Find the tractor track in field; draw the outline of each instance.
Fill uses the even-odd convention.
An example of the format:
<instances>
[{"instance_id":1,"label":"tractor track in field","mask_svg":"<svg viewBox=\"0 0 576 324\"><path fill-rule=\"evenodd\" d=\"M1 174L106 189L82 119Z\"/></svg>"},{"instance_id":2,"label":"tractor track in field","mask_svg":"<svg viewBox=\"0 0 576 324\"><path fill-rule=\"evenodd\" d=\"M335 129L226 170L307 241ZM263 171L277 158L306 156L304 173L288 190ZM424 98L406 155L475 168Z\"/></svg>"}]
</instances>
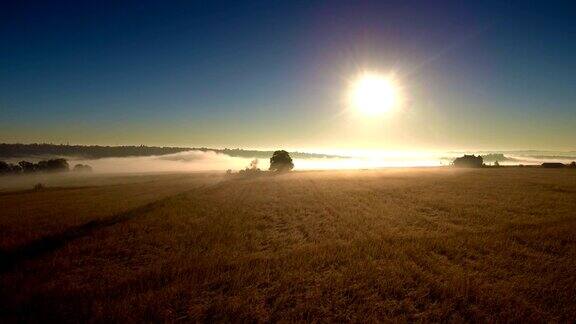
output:
<instances>
[{"instance_id":1,"label":"tractor track in field","mask_svg":"<svg viewBox=\"0 0 576 324\"><path fill-rule=\"evenodd\" d=\"M198 192L222 185L223 181L210 185L204 185L180 192L146 204L113 215L105 218L93 220L80 225L70 227L62 232L45 236L23 245L8 251L0 250L0 273L8 272L28 260L40 257L60 249L71 242L91 235L95 232L127 221L146 216L152 211L163 206L169 201L175 198L187 195L194 192Z\"/></svg>"}]
</instances>

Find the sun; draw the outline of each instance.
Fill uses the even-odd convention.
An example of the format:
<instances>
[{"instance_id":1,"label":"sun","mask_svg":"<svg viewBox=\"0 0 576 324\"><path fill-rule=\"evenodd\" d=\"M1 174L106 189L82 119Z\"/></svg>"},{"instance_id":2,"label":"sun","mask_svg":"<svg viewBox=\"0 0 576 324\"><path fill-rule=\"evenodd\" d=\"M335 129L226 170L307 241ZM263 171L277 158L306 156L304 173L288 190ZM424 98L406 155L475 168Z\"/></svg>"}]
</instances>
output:
<instances>
[{"instance_id":1,"label":"sun","mask_svg":"<svg viewBox=\"0 0 576 324\"><path fill-rule=\"evenodd\" d=\"M349 94L350 106L362 114L370 116L380 115L384 113L388 112L399 105L401 100L400 91L396 80L391 76L386 76L376 73L363 73L352 83Z\"/></svg>"}]
</instances>

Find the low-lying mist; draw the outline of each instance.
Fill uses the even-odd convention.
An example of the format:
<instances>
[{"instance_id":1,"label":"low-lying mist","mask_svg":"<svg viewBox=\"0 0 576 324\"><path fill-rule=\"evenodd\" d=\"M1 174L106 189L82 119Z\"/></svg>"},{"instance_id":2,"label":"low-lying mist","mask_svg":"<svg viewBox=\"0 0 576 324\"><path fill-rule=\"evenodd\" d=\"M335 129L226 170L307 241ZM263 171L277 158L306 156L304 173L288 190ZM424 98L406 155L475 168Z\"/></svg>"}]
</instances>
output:
<instances>
[{"instance_id":1,"label":"low-lying mist","mask_svg":"<svg viewBox=\"0 0 576 324\"><path fill-rule=\"evenodd\" d=\"M94 172L101 173L132 173L155 172L181 172L204 171L224 171L228 169L240 169L246 167L252 159L235 157L210 151L205 152L201 151L187 151L173 154L157 156L134 157L107 158L88 160L70 160L71 164L81 163L82 164L87 164L93 167Z\"/></svg>"},{"instance_id":2,"label":"low-lying mist","mask_svg":"<svg viewBox=\"0 0 576 324\"><path fill-rule=\"evenodd\" d=\"M154 173L167 172L203 172L210 171L223 172L227 170L237 171L248 167L254 159L250 157L238 157L212 151L191 150L177 153L162 155L105 158L93 159L74 157L66 157L72 169L76 164L85 164L91 166L94 174ZM472 152L437 152L433 153L411 152L364 152L364 154L350 155L346 157L318 157L298 158L294 159L295 170L324 170L347 169L371 169L393 167L424 167L449 165L453 159L464 154L475 154ZM517 152L494 153L482 152L476 154L483 154L485 163L491 165L497 160L502 165L536 165L547 161L569 163L575 157L566 155L549 155L556 152L515 151ZM257 167L266 171L269 167L269 158L259 158ZM40 157L30 157L29 159L23 158L8 159L8 162L17 164L21 160L37 161ZM71 175L78 172L70 172Z\"/></svg>"},{"instance_id":3,"label":"low-lying mist","mask_svg":"<svg viewBox=\"0 0 576 324\"><path fill-rule=\"evenodd\" d=\"M70 165L79 163L91 165L95 173L133 173L156 172L182 172L205 171L224 171L228 170L237 171L249 166L253 158L235 157L210 151L187 151L173 154L159 156L137 157L107 158L90 160L84 159L70 159ZM440 166L442 162L438 157L428 156L373 156L371 157L351 157L347 158L341 157L307 158L294 159L295 170L322 170L345 169L368 169L388 167ZM258 159L258 168L266 171L269 167L269 159Z\"/></svg>"}]
</instances>

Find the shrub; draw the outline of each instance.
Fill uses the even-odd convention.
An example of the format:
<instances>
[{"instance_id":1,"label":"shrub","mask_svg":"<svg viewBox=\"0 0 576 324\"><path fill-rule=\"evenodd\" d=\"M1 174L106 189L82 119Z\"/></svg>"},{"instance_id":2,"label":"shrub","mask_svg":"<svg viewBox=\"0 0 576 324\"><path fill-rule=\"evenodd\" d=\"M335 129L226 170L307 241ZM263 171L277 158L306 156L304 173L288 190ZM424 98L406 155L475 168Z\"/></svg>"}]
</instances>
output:
<instances>
[{"instance_id":1,"label":"shrub","mask_svg":"<svg viewBox=\"0 0 576 324\"><path fill-rule=\"evenodd\" d=\"M239 171L239 174L243 176L254 176L261 175L263 172L257 166L259 161L257 160L259 159L255 159L251 161L249 166L244 169Z\"/></svg>"}]
</instances>

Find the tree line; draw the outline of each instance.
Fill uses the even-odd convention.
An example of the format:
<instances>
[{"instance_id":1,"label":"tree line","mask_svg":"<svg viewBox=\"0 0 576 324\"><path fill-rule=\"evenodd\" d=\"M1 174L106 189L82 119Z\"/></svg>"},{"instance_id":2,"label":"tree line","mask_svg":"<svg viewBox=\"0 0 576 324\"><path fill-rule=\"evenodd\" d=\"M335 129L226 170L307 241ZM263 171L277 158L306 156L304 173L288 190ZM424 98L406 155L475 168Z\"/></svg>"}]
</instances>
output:
<instances>
[{"instance_id":1,"label":"tree line","mask_svg":"<svg viewBox=\"0 0 576 324\"><path fill-rule=\"evenodd\" d=\"M159 147L137 146L103 146L93 145L89 146L79 145L65 145L43 144L12 144L0 143L0 157L7 158L38 156L65 156L80 157L90 159L113 157L144 156L161 155L172 154L190 150L190 148L172 147Z\"/></svg>"},{"instance_id":2,"label":"tree line","mask_svg":"<svg viewBox=\"0 0 576 324\"><path fill-rule=\"evenodd\" d=\"M451 165L455 167L470 168L476 168L489 167L484 162L483 156L479 155L478 156L472 155L466 155L466 154L461 157L454 159ZM545 162L540 165L540 167L547 168L562 168L567 167L572 168L576 168L576 161L572 161L571 163L567 164L562 163L558 162ZM499 161L498 163L497 159L491 167L500 167ZM519 166L523 166L521 163Z\"/></svg>"},{"instance_id":3,"label":"tree line","mask_svg":"<svg viewBox=\"0 0 576 324\"><path fill-rule=\"evenodd\" d=\"M219 153L234 157L255 158L267 158L274 153L271 151L246 150L242 149L217 149L202 147L198 148L188 147L162 147L146 146L142 145L138 146L129 146L69 145L41 144L14 144L0 143L0 158L23 158L33 156L61 156L76 157L88 159L93 159L113 157L148 156L173 154L188 151L193 151L212 152ZM295 152L289 153L295 158L315 158L344 157L342 156L311 153Z\"/></svg>"},{"instance_id":4,"label":"tree line","mask_svg":"<svg viewBox=\"0 0 576 324\"><path fill-rule=\"evenodd\" d=\"M36 163L25 161L21 161L16 164L0 161L0 175L17 174L28 174L40 172L48 172L52 173L59 172L66 172L70 171L70 166L67 160L63 158L58 158L56 159L42 160ZM76 164L72 170L81 172L92 171L92 168L88 165Z\"/></svg>"}]
</instances>

